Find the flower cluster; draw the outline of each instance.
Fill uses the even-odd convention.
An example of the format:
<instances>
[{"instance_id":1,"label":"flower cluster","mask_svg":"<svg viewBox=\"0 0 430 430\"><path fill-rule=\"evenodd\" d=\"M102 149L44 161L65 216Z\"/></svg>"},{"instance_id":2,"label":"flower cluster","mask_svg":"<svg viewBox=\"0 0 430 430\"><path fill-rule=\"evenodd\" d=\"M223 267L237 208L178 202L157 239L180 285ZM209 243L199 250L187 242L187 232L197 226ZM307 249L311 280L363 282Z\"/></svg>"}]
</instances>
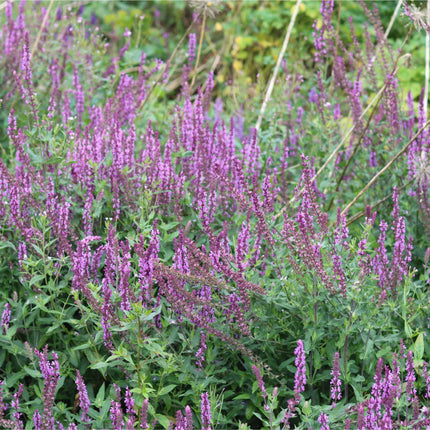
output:
<instances>
[{"instance_id":1,"label":"flower cluster","mask_svg":"<svg viewBox=\"0 0 430 430\"><path fill-rule=\"evenodd\" d=\"M294 351L296 357L295 362L296 369L297 368L295 376L294 393L294 397L297 405L300 400L300 394L305 390L306 380L306 358L304 349L304 345L302 340L298 340L297 345Z\"/></svg>"},{"instance_id":2,"label":"flower cluster","mask_svg":"<svg viewBox=\"0 0 430 430\"><path fill-rule=\"evenodd\" d=\"M43 400L43 414L41 418L41 425L40 430L44 429L55 430L55 425L53 413L54 400L58 383L60 379L60 372L58 356L55 352L52 352L52 362L48 358L48 350L46 346L42 351L35 349L34 352L39 359L39 364L40 370L44 379Z\"/></svg>"}]
</instances>

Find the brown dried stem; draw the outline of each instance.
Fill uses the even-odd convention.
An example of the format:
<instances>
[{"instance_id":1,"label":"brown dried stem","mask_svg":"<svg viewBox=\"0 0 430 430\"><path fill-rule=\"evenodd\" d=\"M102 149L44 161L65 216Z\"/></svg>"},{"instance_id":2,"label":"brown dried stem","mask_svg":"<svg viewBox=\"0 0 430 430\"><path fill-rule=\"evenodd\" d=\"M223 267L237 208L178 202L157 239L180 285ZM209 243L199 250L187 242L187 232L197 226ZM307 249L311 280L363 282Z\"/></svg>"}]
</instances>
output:
<instances>
[{"instance_id":1,"label":"brown dried stem","mask_svg":"<svg viewBox=\"0 0 430 430\"><path fill-rule=\"evenodd\" d=\"M397 159L406 152L409 147L421 134L428 126L430 123L429 119L424 125L409 141L381 170L372 178L369 182L356 196L345 208L340 215L343 215L348 212L348 211L359 199L377 180L382 174L386 172Z\"/></svg>"}]
</instances>

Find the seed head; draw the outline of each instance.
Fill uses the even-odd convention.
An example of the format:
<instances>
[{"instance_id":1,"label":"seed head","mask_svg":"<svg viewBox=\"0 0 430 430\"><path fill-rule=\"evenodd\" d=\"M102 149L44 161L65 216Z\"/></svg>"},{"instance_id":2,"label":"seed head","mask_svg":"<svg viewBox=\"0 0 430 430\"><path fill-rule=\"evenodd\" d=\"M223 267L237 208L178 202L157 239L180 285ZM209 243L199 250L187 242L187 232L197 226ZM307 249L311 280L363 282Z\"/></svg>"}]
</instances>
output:
<instances>
[{"instance_id":1,"label":"seed head","mask_svg":"<svg viewBox=\"0 0 430 430\"><path fill-rule=\"evenodd\" d=\"M425 9L423 10L420 9L413 4L407 5L409 4L405 3L404 10L404 15L408 16L411 20L417 31L423 29L428 32L430 31L430 26L427 21L427 13Z\"/></svg>"},{"instance_id":2,"label":"seed head","mask_svg":"<svg viewBox=\"0 0 430 430\"><path fill-rule=\"evenodd\" d=\"M189 3L192 9L193 8L195 12L201 15L204 15L210 18L213 18L219 13L221 5L221 0L189 0Z\"/></svg>"}]
</instances>

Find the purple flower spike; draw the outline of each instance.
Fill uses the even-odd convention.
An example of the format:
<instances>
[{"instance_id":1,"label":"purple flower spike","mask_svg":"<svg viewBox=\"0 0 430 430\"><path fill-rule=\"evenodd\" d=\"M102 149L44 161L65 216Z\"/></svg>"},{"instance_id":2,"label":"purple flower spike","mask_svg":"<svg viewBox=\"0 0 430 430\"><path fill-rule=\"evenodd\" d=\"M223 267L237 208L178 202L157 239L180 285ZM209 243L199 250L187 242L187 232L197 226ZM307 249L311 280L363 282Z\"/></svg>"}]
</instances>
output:
<instances>
[{"instance_id":1,"label":"purple flower spike","mask_svg":"<svg viewBox=\"0 0 430 430\"><path fill-rule=\"evenodd\" d=\"M189 38L189 46L188 59L189 65L192 65L195 59L196 45L196 34L194 33L190 33Z\"/></svg>"},{"instance_id":2,"label":"purple flower spike","mask_svg":"<svg viewBox=\"0 0 430 430\"><path fill-rule=\"evenodd\" d=\"M306 359L303 342L302 340L298 340L296 348L294 352L296 356L295 363L297 370L295 376L294 396L295 398L296 404L298 404L300 400L300 393L305 390L306 380Z\"/></svg>"},{"instance_id":3,"label":"purple flower spike","mask_svg":"<svg viewBox=\"0 0 430 430\"><path fill-rule=\"evenodd\" d=\"M331 389L331 397L333 401L332 405L333 409L336 405L336 401L341 400L342 396L341 395L341 380L339 379L340 373L339 365L340 357L338 352L336 352L334 357L333 364L333 368L331 372L332 378L330 383Z\"/></svg>"},{"instance_id":4,"label":"purple flower spike","mask_svg":"<svg viewBox=\"0 0 430 430\"><path fill-rule=\"evenodd\" d=\"M4 308L1 319L1 323L0 323L4 336L9 328L9 327L11 315L11 307L9 303L6 303L4 307Z\"/></svg>"},{"instance_id":5,"label":"purple flower spike","mask_svg":"<svg viewBox=\"0 0 430 430\"><path fill-rule=\"evenodd\" d=\"M257 380L258 386L260 389L263 395L263 397L267 397L267 392L266 392L264 383L262 375L260 369L256 366L254 365L253 364L252 369Z\"/></svg>"},{"instance_id":6,"label":"purple flower spike","mask_svg":"<svg viewBox=\"0 0 430 430\"><path fill-rule=\"evenodd\" d=\"M43 400L44 409L42 419L42 428L49 430L55 430L55 426L53 414L53 408L56 389L60 378L60 374L58 356L55 352L52 352L52 361L48 361L48 350L46 346L42 352L35 349L35 353L39 360L39 364L40 370L44 379Z\"/></svg>"},{"instance_id":7,"label":"purple flower spike","mask_svg":"<svg viewBox=\"0 0 430 430\"><path fill-rule=\"evenodd\" d=\"M211 430L211 412L208 393L206 392L201 395L201 412L202 430Z\"/></svg>"},{"instance_id":8,"label":"purple flower spike","mask_svg":"<svg viewBox=\"0 0 430 430\"><path fill-rule=\"evenodd\" d=\"M413 360L413 352L409 351L407 356L406 365L406 369L407 373L406 378L406 392L408 395L408 401L412 401L412 399L416 396L417 392L415 387L415 383L416 379Z\"/></svg>"},{"instance_id":9,"label":"purple flower spike","mask_svg":"<svg viewBox=\"0 0 430 430\"><path fill-rule=\"evenodd\" d=\"M77 371L76 383L79 394L79 397L80 407L82 411L81 420L88 423L90 422L90 419L88 415L90 404L86 387L82 377L78 369Z\"/></svg>"},{"instance_id":10,"label":"purple flower spike","mask_svg":"<svg viewBox=\"0 0 430 430\"><path fill-rule=\"evenodd\" d=\"M318 421L321 425L320 430L330 430L330 428L328 424L328 417L326 414L322 413L321 412L320 418L319 416Z\"/></svg>"},{"instance_id":11,"label":"purple flower spike","mask_svg":"<svg viewBox=\"0 0 430 430\"><path fill-rule=\"evenodd\" d=\"M148 411L149 401L148 399L145 399L142 406L141 411L140 428L145 430L149 428L147 418Z\"/></svg>"}]
</instances>

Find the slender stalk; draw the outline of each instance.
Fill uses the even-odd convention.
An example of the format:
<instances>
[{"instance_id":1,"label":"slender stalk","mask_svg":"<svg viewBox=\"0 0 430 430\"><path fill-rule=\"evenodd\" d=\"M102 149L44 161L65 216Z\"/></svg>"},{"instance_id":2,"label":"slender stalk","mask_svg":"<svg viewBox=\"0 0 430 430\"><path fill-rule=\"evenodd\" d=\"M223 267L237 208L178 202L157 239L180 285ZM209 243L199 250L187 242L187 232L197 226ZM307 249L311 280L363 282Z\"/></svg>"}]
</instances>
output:
<instances>
[{"instance_id":1,"label":"slender stalk","mask_svg":"<svg viewBox=\"0 0 430 430\"><path fill-rule=\"evenodd\" d=\"M213 62L209 73L213 72L218 66L225 52L229 53L233 44L234 38L234 33L232 32L229 37L227 42L227 37L224 38L224 43L223 43L221 51L217 53ZM236 22L235 21L242 8L244 2L240 2L236 8L236 9L232 22ZM202 92L203 94L207 86L207 82L206 80L202 87Z\"/></svg>"},{"instance_id":2,"label":"slender stalk","mask_svg":"<svg viewBox=\"0 0 430 430\"><path fill-rule=\"evenodd\" d=\"M337 146L332 152L327 159L316 173L311 179L311 183L312 182L317 179L322 172L327 166L334 158L350 136L355 129L357 124L358 124L367 112L379 99L382 94L385 91L386 85L385 83L384 85L375 96L360 116L356 124L355 124L350 128L341 141ZM300 197L304 189L303 187L296 196L291 198L288 205L284 206L284 208L275 216L275 220L283 213L286 208L296 200L296 198Z\"/></svg>"},{"instance_id":3,"label":"slender stalk","mask_svg":"<svg viewBox=\"0 0 430 430\"><path fill-rule=\"evenodd\" d=\"M426 41L425 74L424 93L423 104L424 112L424 116L427 120L428 106L428 95L429 89L430 67L430 35L428 31L426 31ZM427 24L430 25L430 0L427 0Z\"/></svg>"},{"instance_id":4,"label":"slender stalk","mask_svg":"<svg viewBox=\"0 0 430 430\"><path fill-rule=\"evenodd\" d=\"M198 16L196 16L190 25L187 29L183 36L176 46L174 50L165 64L165 66L163 70L159 75L152 85L146 96L142 101L140 105L138 110L141 110L145 105L151 94L162 78L165 72L169 66L172 60L175 56L179 48L182 44L185 39L191 31L192 28L198 18Z\"/></svg>"},{"instance_id":5,"label":"slender stalk","mask_svg":"<svg viewBox=\"0 0 430 430\"><path fill-rule=\"evenodd\" d=\"M384 35L386 39L387 39L393 25L397 16L401 6L403 2L403 0L398 0L398 2L395 10L393 14L389 24ZM377 47L379 46L378 44Z\"/></svg>"},{"instance_id":6,"label":"slender stalk","mask_svg":"<svg viewBox=\"0 0 430 430\"><path fill-rule=\"evenodd\" d=\"M303 0L297 0L292 17L287 30L281 50L268 87L260 112L255 128L258 131L261 125L262 119L273 90L276 79L281 63L283 57L287 48L290 36L297 16L299 11L299 7L302 1Z\"/></svg>"},{"instance_id":7,"label":"slender stalk","mask_svg":"<svg viewBox=\"0 0 430 430\"><path fill-rule=\"evenodd\" d=\"M403 0L398 0L398 2L389 24L384 34L385 41L387 41L388 37L389 34L397 16L401 6L403 2ZM377 53L379 48L384 46L383 45L383 44L376 45L376 46L374 54L369 62L368 67L369 71L370 70L376 58Z\"/></svg>"},{"instance_id":8,"label":"slender stalk","mask_svg":"<svg viewBox=\"0 0 430 430\"><path fill-rule=\"evenodd\" d=\"M341 15L342 5L342 0L338 0L337 7L338 7L337 20L336 34L334 38L335 43L334 48L334 58L337 58L338 54L338 46L340 38L339 36L340 32ZM331 72L332 77L328 90L328 94L330 100L332 97L335 86L333 76L335 68L333 66Z\"/></svg>"},{"instance_id":9,"label":"slender stalk","mask_svg":"<svg viewBox=\"0 0 430 430\"><path fill-rule=\"evenodd\" d=\"M406 152L409 147L421 134L428 126L430 123L429 119L424 125L410 140L379 172L372 178L369 182L356 196L345 208L340 215L344 215L359 199L376 181L382 174L386 172L397 159Z\"/></svg>"},{"instance_id":10,"label":"slender stalk","mask_svg":"<svg viewBox=\"0 0 430 430\"><path fill-rule=\"evenodd\" d=\"M345 338L344 351L344 368L345 380L347 377L347 352L348 346L349 334L347 334ZM348 403L348 384L349 383L345 382L344 393L344 398L346 403Z\"/></svg>"},{"instance_id":11,"label":"slender stalk","mask_svg":"<svg viewBox=\"0 0 430 430\"><path fill-rule=\"evenodd\" d=\"M340 176L338 180L335 188L335 192L337 192L343 179L350 164L352 160L360 146L363 141L364 136L367 130L379 104L385 90L387 86L387 81L382 88L384 90L377 94L380 94L367 120L366 124L361 133L356 144L355 145L351 154L348 159ZM394 77L398 72L400 68L398 64L402 57L397 56L392 72L390 75ZM334 198L332 198L329 204L327 211L330 210L334 201ZM401 47L403 47L409 37L406 37Z\"/></svg>"},{"instance_id":12,"label":"slender stalk","mask_svg":"<svg viewBox=\"0 0 430 430\"><path fill-rule=\"evenodd\" d=\"M337 181L335 189L335 194L339 189L340 185L353 158L361 144L363 140L365 134L369 126L370 122L374 115L377 108L382 97L383 93L381 93L379 98L377 102L371 112L367 120L366 124L361 133L357 142L354 147L352 152L348 159L340 176ZM328 212L331 208L334 201L334 196L330 201L327 211Z\"/></svg>"},{"instance_id":13,"label":"slender stalk","mask_svg":"<svg viewBox=\"0 0 430 430\"><path fill-rule=\"evenodd\" d=\"M347 220L346 225L347 226L348 226L356 221L362 217L365 216L366 212L362 211ZM392 199L392 193L391 193L379 200L370 207L373 209L379 206L388 200ZM400 187L399 186L398 191L402 190L408 186L414 181L412 180L411 180L406 183Z\"/></svg>"},{"instance_id":14,"label":"slender stalk","mask_svg":"<svg viewBox=\"0 0 430 430\"><path fill-rule=\"evenodd\" d=\"M318 297L319 295L317 289L317 284L314 277L314 285L313 289L312 294L314 301L313 312L314 310L314 325L313 329L316 337L317 328L318 324ZM309 371L311 379L310 383L311 397L312 403L315 403L314 382L313 368L314 354L314 348L312 348L310 356L310 367Z\"/></svg>"},{"instance_id":15,"label":"slender stalk","mask_svg":"<svg viewBox=\"0 0 430 430\"><path fill-rule=\"evenodd\" d=\"M33 57L33 55L37 48L40 41L41 35L44 28L48 19L50 12L54 2L54 0L51 0L48 7L43 19L42 23L39 30L38 34L31 51L31 57Z\"/></svg>"},{"instance_id":16,"label":"slender stalk","mask_svg":"<svg viewBox=\"0 0 430 430\"><path fill-rule=\"evenodd\" d=\"M367 353L368 341L369 343L371 329L369 328L367 332L367 334L365 344L364 353L362 361L361 372L362 379L365 379L363 378L364 372L365 360ZM361 381L361 391L363 386L363 381Z\"/></svg>"},{"instance_id":17,"label":"slender stalk","mask_svg":"<svg viewBox=\"0 0 430 430\"><path fill-rule=\"evenodd\" d=\"M378 101L385 90L387 83L385 83L378 92L370 102L366 108L362 113L356 123L353 125L351 127L341 141L332 152L327 159L316 173L311 179L311 183L319 177L322 172L333 159L344 145L347 140L355 129L358 123L363 119L366 114L374 104ZM293 203L303 192L304 188L302 188L297 195L292 197L287 205L285 205L279 213L274 216L274 219L276 219L283 214L287 207ZM410 58L410 54L408 53L400 57L398 61L407 61L408 58ZM396 74L400 65L395 71Z\"/></svg>"},{"instance_id":18,"label":"slender stalk","mask_svg":"<svg viewBox=\"0 0 430 430\"><path fill-rule=\"evenodd\" d=\"M196 77L201 53L206 23L206 13L204 13L203 16L203 20L201 28L200 35L199 46L195 65L194 68L192 81L190 87L190 93L192 92L192 88L195 82Z\"/></svg>"}]
</instances>

